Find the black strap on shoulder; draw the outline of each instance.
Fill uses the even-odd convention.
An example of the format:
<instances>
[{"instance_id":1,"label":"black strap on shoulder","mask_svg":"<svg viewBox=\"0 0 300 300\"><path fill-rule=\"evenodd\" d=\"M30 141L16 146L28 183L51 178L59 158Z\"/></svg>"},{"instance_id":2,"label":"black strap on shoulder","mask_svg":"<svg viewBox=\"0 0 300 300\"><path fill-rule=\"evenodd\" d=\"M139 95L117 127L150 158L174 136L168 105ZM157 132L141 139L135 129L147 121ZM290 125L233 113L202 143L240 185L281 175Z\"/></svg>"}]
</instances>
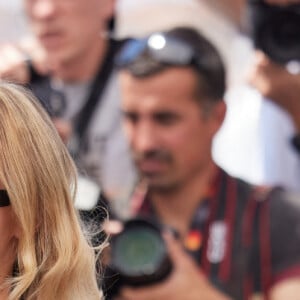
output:
<instances>
[{"instance_id":1,"label":"black strap on shoulder","mask_svg":"<svg viewBox=\"0 0 300 300\"><path fill-rule=\"evenodd\" d=\"M127 40L122 40L118 41L110 39L107 52L103 60L103 64L99 68L97 73L91 86L90 92L84 105L76 119L74 131L79 141L84 136L87 129L90 123L92 115L97 105L101 100L101 96L105 89L107 82L114 67L114 58L116 54L122 46ZM51 89L49 76L38 75L31 66L30 70L31 76L30 87L49 113L51 116L52 112L50 101Z\"/></svg>"},{"instance_id":2,"label":"black strap on shoulder","mask_svg":"<svg viewBox=\"0 0 300 300\"><path fill-rule=\"evenodd\" d=\"M101 99L100 95L102 95L106 85L114 66L114 59L115 55L120 48L124 43L126 41L119 41L111 40L109 46L107 53L103 61L103 65L99 69L93 82L91 88L90 93L86 102L86 103L77 117L77 121L75 125L75 131L79 140L83 137L87 129L93 113L97 104L98 104Z\"/></svg>"}]
</instances>

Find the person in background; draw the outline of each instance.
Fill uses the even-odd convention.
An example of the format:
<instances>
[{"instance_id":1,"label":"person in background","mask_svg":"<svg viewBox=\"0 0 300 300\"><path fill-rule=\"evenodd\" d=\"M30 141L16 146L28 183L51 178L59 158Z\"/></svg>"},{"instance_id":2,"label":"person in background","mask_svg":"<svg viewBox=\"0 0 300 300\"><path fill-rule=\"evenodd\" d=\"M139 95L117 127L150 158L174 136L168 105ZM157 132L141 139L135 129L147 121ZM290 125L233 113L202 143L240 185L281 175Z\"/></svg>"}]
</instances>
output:
<instances>
[{"instance_id":1,"label":"person in background","mask_svg":"<svg viewBox=\"0 0 300 300\"><path fill-rule=\"evenodd\" d=\"M132 300L169 299L205 300L246 299L259 295L273 300L282 299L299 299L300 283L300 270L299 201L293 202L289 193L279 188L267 189L253 186L239 179L230 176L213 162L211 150L214 137L222 123L226 112L226 106L223 100L226 77L224 65L216 49L204 36L192 29L182 27L163 32L156 32L146 38L127 42L115 62L120 69L121 87L123 97L122 104L125 130L141 180L142 189L138 186L131 203L132 217L146 217L157 221L164 226L173 228L177 233L177 240L166 231L164 235L172 265L171 273L164 280L145 286L132 286L121 283L112 299ZM107 231L113 232L112 228L108 222ZM113 260L112 269L117 264Z\"/></svg>"},{"instance_id":2,"label":"person in background","mask_svg":"<svg viewBox=\"0 0 300 300\"><path fill-rule=\"evenodd\" d=\"M293 73L293 70L289 71L286 67L271 60L267 55L260 51L256 52L256 61L249 73L248 77L249 83L259 91L265 99L267 99L274 104L286 115L287 115L293 128L292 133L287 140L287 144L292 151L300 153L300 103L298 99L298 96L300 92L300 72ZM273 124L276 125L282 126L282 124Z\"/></svg>"},{"instance_id":3,"label":"person in background","mask_svg":"<svg viewBox=\"0 0 300 300\"><path fill-rule=\"evenodd\" d=\"M298 44L297 40L292 37L297 31L300 19L296 9L288 8L292 5L298 5L298 11L300 1L270 0L263 1L249 1L250 5L247 7L251 16L257 16L249 18L250 23L248 27L252 28L253 33L251 37L254 41L255 50L247 58L244 54L244 60L250 62L247 74L242 82L230 88L225 96L228 107L228 113L223 126L215 140L214 149L214 157L217 163L233 175L238 176L253 183L271 185L276 184L295 191L300 191L300 140L299 136L300 128L300 103L298 99L300 87L299 64L291 64L275 59L274 54L287 57L291 53L295 53L294 49ZM257 19L259 9L273 10L273 19L266 13L262 15L266 18ZM276 14L281 17L282 22L289 22L289 27L274 26ZM270 51L263 53L262 38L260 43L256 42L260 33L264 32L264 48L268 43ZM265 24L263 29L259 24Z\"/></svg>"},{"instance_id":4,"label":"person in background","mask_svg":"<svg viewBox=\"0 0 300 300\"><path fill-rule=\"evenodd\" d=\"M83 233L79 219L73 203L76 191L76 170L72 159L57 133L50 119L38 101L24 88L12 84L0 82L0 149L1 153L0 166L0 300L34 299L97 300L102 298L97 285L95 268L96 264L95 253ZM99 245L99 252L103 246Z\"/></svg>"},{"instance_id":5,"label":"person in background","mask_svg":"<svg viewBox=\"0 0 300 300\"><path fill-rule=\"evenodd\" d=\"M216 19L220 21L222 15L231 16L225 8L225 1L216 3L212 1L208 2L200 0L198 5L204 13L198 23L199 15L195 19L193 14L187 13L190 23L194 22L196 27L204 30L209 38L215 36L213 41L223 41L220 45L221 50L225 49L231 54L230 65L239 81L237 87L234 83L230 86L225 98L228 105L228 111L226 119L220 131L216 136L213 149L214 158L218 164L231 174L242 178L252 183L259 184L278 184L294 190L299 190L300 163L297 151L299 143L298 125L293 122L295 117L291 118L290 113L296 116L299 110L293 108L300 102L291 100L294 104L287 109L279 107L272 102L274 93L282 99L278 103L286 103L286 93L290 99L292 92L296 96L300 76L290 73L276 64L271 68L271 73L266 71L266 59L269 65L274 65L268 58L261 59L261 53L254 64L250 81L251 87L247 81L240 84L244 77L240 66L248 65L253 53L248 44L250 39L241 34L228 34L227 24L212 22ZM148 29L153 28L170 26L172 18L170 13L167 18L160 19L154 24L148 10L141 10L140 17L136 18L137 11L126 22L131 24L131 30L136 30L148 24ZM247 1L241 0L231 0L230 5L235 9L229 10L236 13L230 20L240 20L238 22L245 32L250 25L240 24L241 20L245 20ZM67 141L71 131L70 127L60 120L56 124L65 140ZM265 0L269 3L283 6L300 2L297 0ZM215 8L215 14L206 12L204 3ZM46 72L43 65L34 63L40 73ZM153 11L165 9L167 4L154 6ZM6 62L10 55L6 56L0 62ZM136 23L135 19L142 20L142 24ZM7 53L15 53L12 49L8 49ZM42 57L37 50L37 57ZM173 17L172 25L177 17ZM197 11L193 6L190 10ZM212 33L211 28L217 28ZM17 54L11 55L14 59Z\"/></svg>"},{"instance_id":6,"label":"person in background","mask_svg":"<svg viewBox=\"0 0 300 300\"><path fill-rule=\"evenodd\" d=\"M84 203L77 203L78 208L88 209L94 206L97 199L96 184L101 188L106 197L112 200L125 200L130 193L135 179L135 173L121 128L119 103L120 99L118 83L113 68L113 57L123 42L112 39L110 30L113 23L115 0L78 0L74 1L42 0L24 0L25 10L35 41L24 46L25 61L29 64L30 73L26 75L19 74L19 81L28 82L35 95L39 98L51 116L56 127L72 155L81 174L79 183L84 185L80 189L84 195ZM12 73L16 73L16 69L23 70L17 63L14 70L4 72L3 77L13 77ZM87 190L94 191L88 197ZM21 56L23 51L15 49Z\"/></svg>"}]
</instances>

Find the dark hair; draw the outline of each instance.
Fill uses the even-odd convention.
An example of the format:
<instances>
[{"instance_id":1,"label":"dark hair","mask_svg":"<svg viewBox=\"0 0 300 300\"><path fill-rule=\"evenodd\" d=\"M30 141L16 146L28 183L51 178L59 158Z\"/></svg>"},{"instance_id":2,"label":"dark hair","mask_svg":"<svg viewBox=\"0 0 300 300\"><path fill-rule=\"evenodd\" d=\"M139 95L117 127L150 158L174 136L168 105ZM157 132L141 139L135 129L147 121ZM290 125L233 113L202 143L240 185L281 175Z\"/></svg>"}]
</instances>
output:
<instances>
[{"instance_id":1,"label":"dark hair","mask_svg":"<svg viewBox=\"0 0 300 300\"><path fill-rule=\"evenodd\" d=\"M116 64L120 69L124 69L136 77L145 77L150 76L163 70L175 66L190 67L194 69L198 77L198 81L196 95L197 98L207 98L216 101L222 100L226 89L226 76L224 64L220 55L214 46L201 34L193 28L185 27L177 27L168 31L153 34L148 37L139 40L129 41L121 51L117 57ZM159 35L165 38L165 47L157 49L150 49L149 42L150 38L156 35ZM168 47L168 43L173 46Z\"/></svg>"}]
</instances>

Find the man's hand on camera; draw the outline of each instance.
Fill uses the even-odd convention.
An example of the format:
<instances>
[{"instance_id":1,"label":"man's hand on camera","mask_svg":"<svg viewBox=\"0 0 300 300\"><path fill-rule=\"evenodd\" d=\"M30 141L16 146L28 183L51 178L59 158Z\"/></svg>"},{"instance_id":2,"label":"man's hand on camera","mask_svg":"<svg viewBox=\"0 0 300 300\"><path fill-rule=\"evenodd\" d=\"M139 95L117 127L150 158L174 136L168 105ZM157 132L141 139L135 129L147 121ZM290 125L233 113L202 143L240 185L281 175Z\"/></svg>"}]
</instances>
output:
<instances>
[{"instance_id":1,"label":"man's hand on camera","mask_svg":"<svg viewBox=\"0 0 300 300\"><path fill-rule=\"evenodd\" d=\"M126 287L122 288L120 293L116 300L170 300L168 299L177 300L183 300L181 299L190 300L228 300L231 299L214 288L191 257L186 253L178 241L173 238L171 234L166 234L165 239L173 265L173 270L169 277L163 282L149 286L136 288Z\"/></svg>"},{"instance_id":2,"label":"man's hand on camera","mask_svg":"<svg viewBox=\"0 0 300 300\"><path fill-rule=\"evenodd\" d=\"M300 74L292 74L283 66L273 62L265 55L259 51L256 54L256 60L249 74L249 81L264 97L269 99L278 105L283 109L291 116L298 131L300 131L300 101L299 97L300 93Z\"/></svg>"}]
</instances>

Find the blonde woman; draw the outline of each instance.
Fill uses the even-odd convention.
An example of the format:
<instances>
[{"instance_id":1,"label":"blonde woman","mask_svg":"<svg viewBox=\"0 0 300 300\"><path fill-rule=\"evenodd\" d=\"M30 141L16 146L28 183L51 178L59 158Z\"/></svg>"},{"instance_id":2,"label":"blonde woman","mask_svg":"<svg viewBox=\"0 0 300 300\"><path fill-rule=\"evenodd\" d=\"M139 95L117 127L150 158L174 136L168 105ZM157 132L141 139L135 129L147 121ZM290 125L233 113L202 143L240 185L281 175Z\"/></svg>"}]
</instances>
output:
<instances>
[{"instance_id":1,"label":"blonde woman","mask_svg":"<svg viewBox=\"0 0 300 300\"><path fill-rule=\"evenodd\" d=\"M6 83L0 83L0 300L97 300L101 298L96 282L94 250L88 244L81 230L77 214L73 206L74 192L76 188L76 171L68 153L47 115L33 97L21 87Z\"/></svg>"}]
</instances>

